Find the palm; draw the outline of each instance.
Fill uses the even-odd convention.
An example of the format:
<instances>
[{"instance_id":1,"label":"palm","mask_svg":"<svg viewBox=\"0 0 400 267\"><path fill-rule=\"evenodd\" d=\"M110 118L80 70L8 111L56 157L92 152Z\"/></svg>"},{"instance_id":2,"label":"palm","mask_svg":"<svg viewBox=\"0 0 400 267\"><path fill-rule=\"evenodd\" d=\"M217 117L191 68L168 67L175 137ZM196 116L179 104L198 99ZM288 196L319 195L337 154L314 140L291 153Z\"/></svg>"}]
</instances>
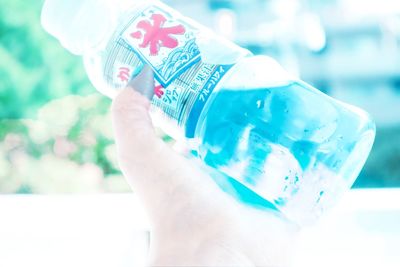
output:
<instances>
[{"instance_id":1,"label":"palm","mask_svg":"<svg viewBox=\"0 0 400 267\"><path fill-rule=\"evenodd\" d=\"M162 257L156 257L160 265L177 265L176 258L180 259L182 265L198 265L245 266L269 266L267 265L279 266L287 264L289 247L296 231L295 226L281 217L274 210L260 209L241 203L235 198L221 190L209 175L209 171L202 171L198 165L181 157L179 164L190 166L187 171L201 180L202 187L192 183L187 187L177 187L164 201L165 212L160 213L154 228L154 233L155 254L160 255L155 251L162 251Z\"/></svg>"}]
</instances>

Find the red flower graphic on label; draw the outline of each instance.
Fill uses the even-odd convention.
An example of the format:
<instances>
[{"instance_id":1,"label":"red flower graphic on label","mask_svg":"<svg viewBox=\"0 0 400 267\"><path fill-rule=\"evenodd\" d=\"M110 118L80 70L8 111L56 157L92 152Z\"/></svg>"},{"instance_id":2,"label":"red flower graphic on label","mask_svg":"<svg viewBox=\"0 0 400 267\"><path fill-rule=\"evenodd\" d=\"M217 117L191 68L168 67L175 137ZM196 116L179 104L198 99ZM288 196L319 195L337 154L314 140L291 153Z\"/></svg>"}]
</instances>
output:
<instances>
[{"instance_id":1,"label":"red flower graphic on label","mask_svg":"<svg viewBox=\"0 0 400 267\"><path fill-rule=\"evenodd\" d=\"M155 86L154 90L154 94L159 98L161 98L164 94L164 87L162 85L158 85L156 86Z\"/></svg>"},{"instance_id":2,"label":"red flower graphic on label","mask_svg":"<svg viewBox=\"0 0 400 267\"><path fill-rule=\"evenodd\" d=\"M126 67L123 67L119 68L119 73L117 77L123 82L125 82L129 81L130 75L130 69Z\"/></svg>"},{"instance_id":3,"label":"red flower graphic on label","mask_svg":"<svg viewBox=\"0 0 400 267\"><path fill-rule=\"evenodd\" d=\"M163 27L167 20L162 14L158 14L154 13L151 17L152 22L148 20L143 20L138 22L137 26L138 31L131 33L131 37L138 39L144 38L142 42L139 46L142 48L150 47L150 55L155 57L158 53L161 47L166 47L172 49L178 47L178 41L170 35L183 35L186 31L183 25L179 25L168 27Z\"/></svg>"}]
</instances>

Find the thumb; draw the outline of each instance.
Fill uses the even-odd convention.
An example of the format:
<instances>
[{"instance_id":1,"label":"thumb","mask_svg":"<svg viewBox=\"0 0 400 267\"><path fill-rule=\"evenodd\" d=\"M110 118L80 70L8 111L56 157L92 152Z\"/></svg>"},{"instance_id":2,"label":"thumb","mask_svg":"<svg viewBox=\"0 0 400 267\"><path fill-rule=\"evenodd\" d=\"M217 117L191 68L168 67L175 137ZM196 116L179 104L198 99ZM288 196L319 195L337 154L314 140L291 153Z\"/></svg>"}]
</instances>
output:
<instances>
[{"instance_id":1,"label":"thumb","mask_svg":"<svg viewBox=\"0 0 400 267\"><path fill-rule=\"evenodd\" d=\"M131 88L126 88L114 99L112 107L113 124L120 168L135 192L142 201L147 211L151 221L159 221L160 218L179 210L184 206L192 206L204 199L209 199L210 193L219 191L215 183L192 162L177 153L156 136L148 111L150 106L149 100Z\"/></svg>"}]
</instances>

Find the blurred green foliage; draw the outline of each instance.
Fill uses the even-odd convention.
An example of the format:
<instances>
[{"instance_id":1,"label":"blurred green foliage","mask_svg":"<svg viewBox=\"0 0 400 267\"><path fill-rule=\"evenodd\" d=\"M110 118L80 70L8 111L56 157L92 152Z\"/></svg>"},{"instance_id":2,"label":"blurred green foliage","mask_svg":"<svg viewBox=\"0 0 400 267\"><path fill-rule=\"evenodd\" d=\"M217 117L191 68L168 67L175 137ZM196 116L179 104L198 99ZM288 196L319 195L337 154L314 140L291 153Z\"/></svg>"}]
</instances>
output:
<instances>
[{"instance_id":1,"label":"blurred green foliage","mask_svg":"<svg viewBox=\"0 0 400 267\"><path fill-rule=\"evenodd\" d=\"M129 191L128 187L116 166L115 153L108 112L110 100L99 95L88 81L81 59L68 53L59 43L42 29L40 22L40 13L43 0L24 1L20 0L7 1L0 0L0 193L50 193L122 191Z\"/></svg>"},{"instance_id":2,"label":"blurred green foliage","mask_svg":"<svg viewBox=\"0 0 400 267\"><path fill-rule=\"evenodd\" d=\"M72 56L60 46L58 42L44 31L40 24L40 12L43 0L28 1L16 0L10 1L0 0L0 101L1 105L0 118L19 118L34 117L38 108L50 100L71 94L86 95L95 91L86 78L80 58Z\"/></svg>"},{"instance_id":3,"label":"blurred green foliage","mask_svg":"<svg viewBox=\"0 0 400 267\"><path fill-rule=\"evenodd\" d=\"M37 119L5 120L0 121L0 173L0 192L5 193L62 193L85 192L124 192L130 190L118 169L109 113L109 100L96 94L88 96L69 96L46 103L38 112Z\"/></svg>"}]
</instances>

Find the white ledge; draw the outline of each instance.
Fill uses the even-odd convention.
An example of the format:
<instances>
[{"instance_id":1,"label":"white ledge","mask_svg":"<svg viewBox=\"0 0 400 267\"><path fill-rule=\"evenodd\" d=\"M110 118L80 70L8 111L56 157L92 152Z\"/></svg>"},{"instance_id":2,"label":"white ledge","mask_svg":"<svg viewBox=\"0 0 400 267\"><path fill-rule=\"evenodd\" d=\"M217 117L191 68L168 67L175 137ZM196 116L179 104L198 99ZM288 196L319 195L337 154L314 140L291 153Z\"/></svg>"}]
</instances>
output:
<instances>
[{"instance_id":1,"label":"white ledge","mask_svg":"<svg viewBox=\"0 0 400 267\"><path fill-rule=\"evenodd\" d=\"M99 195L54 195L42 196L28 195L0 195L0 267L36 266L45 267L63 266L130 267L143 265L146 257L149 233L146 216L139 202L133 194ZM400 258L398 251L400 244L400 189L368 189L366 190L351 190L334 209L315 226L303 231L294 266L320 267L341 266L377 266L390 267L399 266Z\"/></svg>"}]
</instances>

